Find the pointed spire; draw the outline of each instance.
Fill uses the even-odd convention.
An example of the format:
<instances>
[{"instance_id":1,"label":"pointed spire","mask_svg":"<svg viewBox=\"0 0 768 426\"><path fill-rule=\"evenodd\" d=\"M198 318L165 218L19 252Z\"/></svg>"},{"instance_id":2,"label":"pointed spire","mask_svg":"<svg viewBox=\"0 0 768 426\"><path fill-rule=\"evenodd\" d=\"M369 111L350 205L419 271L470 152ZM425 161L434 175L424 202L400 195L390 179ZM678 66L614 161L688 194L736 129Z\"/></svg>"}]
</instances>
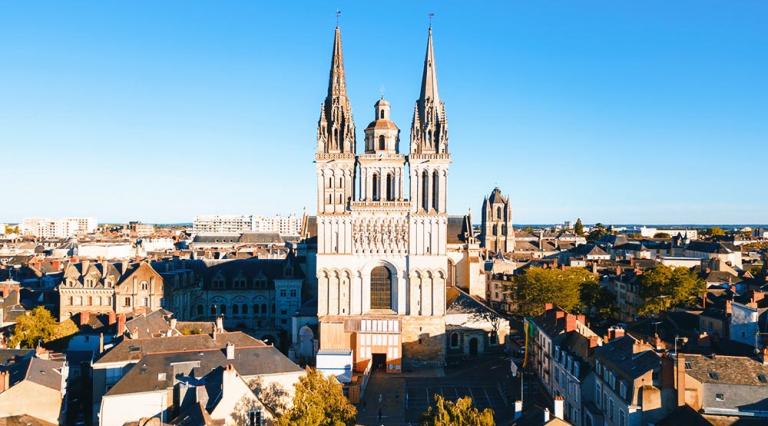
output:
<instances>
[{"instance_id":1,"label":"pointed spire","mask_svg":"<svg viewBox=\"0 0 768 426\"><path fill-rule=\"evenodd\" d=\"M419 100L423 103L425 101L429 99L439 105L439 99L436 66L434 59L433 43L432 38L432 29L430 25L428 32L428 41L425 59L420 96Z\"/></svg>"},{"instance_id":2,"label":"pointed spire","mask_svg":"<svg viewBox=\"0 0 768 426\"><path fill-rule=\"evenodd\" d=\"M328 98L331 98L335 96L346 96L346 89L342 47L340 27L336 25L335 32L333 50L329 80L328 91Z\"/></svg>"}]
</instances>

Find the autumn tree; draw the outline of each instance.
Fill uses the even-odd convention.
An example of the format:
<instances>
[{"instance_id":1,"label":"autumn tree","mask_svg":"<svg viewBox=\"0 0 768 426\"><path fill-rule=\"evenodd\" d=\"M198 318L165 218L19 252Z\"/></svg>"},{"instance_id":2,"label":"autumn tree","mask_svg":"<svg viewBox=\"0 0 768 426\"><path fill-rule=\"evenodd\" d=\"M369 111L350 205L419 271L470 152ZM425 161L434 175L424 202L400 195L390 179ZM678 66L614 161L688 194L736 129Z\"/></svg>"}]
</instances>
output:
<instances>
[{"instance_id":1,"label":"autumn tree","mask_svg":"<svg viewBox=\"0 0 768 426\"><path fill-rule=\"evenodd\" d=\"M663 265L658 265L640 276L639 280L641 296L645 301L638 312L642 315L656 315L672 307L690 304L706 290L706 283L697 276L695 272L685 267L678 267L674 268Z\"/></svg>"},{"instance_id":2,"label":"autumn tree","mask_svg":"<svg viewBox=\"0 0 768 426\"><path fill-rule=\"evenodd\" d=\"M536 315L542 312L545 303L552 303L567 311L571 311L580 304L580 289L583 284L595 281L597 277L585 269L581 268L555 269L548 269L533 267L526 270L524 274L517 277L516 296L520 313L524 315Z\"/></svg>"},{"instance_id":3,"label":"autumn tree","mask_svg":"<svg viewBox=\"0 0 768 426\"><path fill-rule=\"evenodd\" d=\"M295 386L295 394L292 407L279 417L278 424L284 426L292 425L311 426L335 426L354 425L358 411L347 399L343 394L341 384L332 376L326 376L311 367Z\"/></svg>"},{"instance_id":4,"label":"autumn tree","mask_svg":"<svg viewBox=\"0 0 768 426\"><path fill-rule=\"evenodd\" d=\"M24 315L18 317L9 344L10 347L35 348L38 344L50 341L57 337L58 331L57 323L49 311L41 306L39 306Z\"/></svg>"},{"instance_id":5,"label":"autumn tree","mask_svg":"<svg viewBox=\"0 0 768 426\"><path fill-rule=\"evenodd\" d=\"M445 400L441 395L435 394L435 407L431 406L422 414L421 423L422 426L495 426L493 410L487 408L481 411L474 407L472 402L472 398L467 396L456 400L456 402Z\"/></svg>"},{"instance_id":6,"label":"autumn tree","mask_svg":"<svg viewBox=\"0 0 768 426\"><path fill-rule=\"evenodd\" d=\"M581 218L577 218L577 219L574 226L574 231L577 235L582 236L584 235L584 226L582 222Z\"/></svg>"},{"instance_id":7,"label":"autumn tree","mask_svg":"<svg viewBox=\"0 0 768 426\"><path fill-rule=\"evenodd\" d=\"M273 382L269 384L265 384L261 378L257 377L248 382L249 387L260 401L275 414L279 415L283 413L287 410L287 403L289 400L289 395L286 389L277 382Z\"/></svg>"}]
</instances>

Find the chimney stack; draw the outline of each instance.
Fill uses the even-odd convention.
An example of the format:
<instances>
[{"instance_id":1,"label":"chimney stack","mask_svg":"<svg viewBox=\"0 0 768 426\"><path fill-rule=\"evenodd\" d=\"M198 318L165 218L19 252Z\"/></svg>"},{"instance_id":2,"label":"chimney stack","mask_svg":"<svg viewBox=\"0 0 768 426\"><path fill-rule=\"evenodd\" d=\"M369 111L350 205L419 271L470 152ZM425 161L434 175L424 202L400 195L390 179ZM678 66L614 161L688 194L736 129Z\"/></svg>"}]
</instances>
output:
<instances>
[{"instance_id":1,"label":"chimney stack","mask_svg":"<svg viewBox=\"0 0 768 426\"><path fill-rule=\"evenodd\" d=\"M235 345L229 342L226 345L226 356L228 360L234 360L235 358Z\"/></svg>"},{"instance_id":2,"label":"chimney stack","mask_svg":"<svg viewBox=\"0 0 768 426\"><path fill-rule=\"evenodd\" d=\"M117 315L117 335L120 336L124 335L126 330L126 317L124 313L121 313Z\"/></svg>"},{"instance_id":3,"label":"chimney stack","mask_svg":"<svg viewBox=\"0 0 768 426\"><path fill-rule=\"evenodd\" d=\"M110 310L110 311L108 314L108 325L113 325L116 323L117 319L116 315L114 311Z\"/></svg>"},{"instance_id":4,"label":"chimney stack","mask_svg":"<svg viewBox=\"0 0 768 426\"><path fill-rule=\"evenodd\" d=\"M548 408L544 408L543 415L543 423L546 423L550 421L550 412Z\"/></svg>"},{"instance_id":5,"label":"chimney stack","mask_svg":"<svg viewBox=\"0 0 768 426\"><path fill-rule=\"evenodd\" d=\"M80 326L84 326L88 324L90 317L90 312L88 311L84 311L80 312Z\"/></svg>"},{"instance_id":6,"label":"chimney stack","mask_svg":"<svg viewBox=\"0 0 768 426\"><path fill-rule=\"evenodd\" d=\"M103 333L99 333L99 353L103 353L104 351L104 337Z\"/></svg>"},{"instance_id":7,"label":"chimney stack","mask_svg":"<svg viewBox=\"0 0 768 426\"><path fill-rule=\"evenodd\" d=\"M677 399L677 406L684 406L686 403L685 392L686 394L686 379L685 358L685 354L678 353L676 356L676 380L677 393L676 391Z\"/></svg>"},{"instance_id":8,"label":"chimney stack","mask_svg":"<svg viewBox=\"0 0 768 426\"><path fill-rule=\"evenodd\" d=\"M765 347L761 350L760 355L760 360L764 366L767 365L768 365L768 347Z\"/></svg>"},{"instance_id":9,"label":"chimney stack","mask_svg":"<svg viewBox=\"0 0 768 426\"><path fill-rule=\"evenodd\" d=\"M559 419L564 420L564 398L561 396L556 396L554 399L554 416Z\"/></svg>"},{"instance_id":10,"label":"chimney stack","mask_svg":"<svg viewBox=\"0 0 768 426\"><path fill-rule=\"evenodd\" d=\"M576 330L577 316L566 312L565 317L565 333L569 332L574 331Z\"/></svg>"},{"instance_id":11,"label":"chimney stack","mask_svg":"<svg viewBox=\"0 0 768 426\"><path fill-rule=\"evenodd\" d=\"M514 420L515 420L519 419L522 415L523 409L523 402L520 400L516 400L514 403Z\"/></svg>"},{"instance_id":12,"label":"chimney stack","mask_svg":"<svg viewBox=\"0 0 768 426\"><path fill-rule=\"evenodd\" d=\"M10 372L8 371L0 371L0 393L4 392L10 388Z\"/></svg>"},{"instance_id":13,"label":"chimney stack","mask_svg":"<svg viewBox=\"0 0 768 426\"><path fill-rule=\"evenodd\" d=\"M224 332L223 321L223 316L218 316L216 319L216 330L218 333L222 333Z\"/></svg>"}]
</instances>

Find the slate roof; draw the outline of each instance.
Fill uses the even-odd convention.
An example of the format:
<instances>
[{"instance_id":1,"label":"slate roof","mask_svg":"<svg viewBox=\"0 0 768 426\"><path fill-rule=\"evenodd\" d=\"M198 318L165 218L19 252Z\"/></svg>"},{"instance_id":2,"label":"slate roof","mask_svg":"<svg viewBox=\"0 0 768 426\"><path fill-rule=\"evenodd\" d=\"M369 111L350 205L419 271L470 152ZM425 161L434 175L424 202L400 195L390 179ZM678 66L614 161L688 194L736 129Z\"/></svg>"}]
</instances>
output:
<instances>
[{"instance_id":1,"label":"slate roof","mask_svg":"<svg viewBox=\"0 0 768 426\"><path fill-rule=\"evenodd\" d=\"M685 354L686 369L686 373L700 382L705 383L758 386L768 387L768 367L755 359L743 356L701 355ZM763 375L764 382L758 376Z\"/></svg>"},{"instance_id":2,"label":"slate roof","mask_svg":"<svg viewBox=\"0 0 768 426\"><path fill-rule=\"evenodd\" d=\"M611 341L595 349L595 357L612 370L623 377L633 380L648 372L660 366L660 358L653 350L649 349L643 351L636 354L633 353L633 344L638 341L630 335L625 336Z\"/></svg>"},{"instance_id":3,"label":"slate roof","mask_svg":"<svg viewBox=\"0 0 768 426\"><path fill-rule=\"evenodd\" d=\"M127 362L136 361L147 355L153 354L211 350L224 348L228 341L240 348L267 346L263 342L241 332L217 333L215 341L211 335L206 334L157 338L125 339L103 354L95 363Z\"/></svg>"},{"instance_id":4,"label":"slate roof","mask_svg":"<svg viewBox=\"0 0 768 426\"><path fill-rule=\"evenodd\" d=\"M472 236L471 224L468 230L468 216L449 216L447 226L447 244L461 244L467 242L467 236Z\"/></svg>"},{"instance_id":5,"label":"slate roof","mask_svg":"<svg viewBox=\"0 0 768 426\"><path fill-rule=\"evenodd\" d=\"M22 381L27 381L59 391L62 391L62 379L61 370L64 365L64 361L47 360L33 356L29 356L31 351L21 354L17 352L4 354L4 364L0 366L0 370L8 371L10 375L9 380L11 387ZM11 355L20 355L15 357Z\"/></svg>"},{"instance_id":6,"label":"slate roof","mask_svg":"<svg viewBox=\"0 0 768 426\"><path fill-rule=\"evenodd\" d=\"M130 333L132 338L143 338L165 336L171 328L166 318L170 318L173 313L162 309L147 314L143 313L132 318L125 323L126 330Z\"/></svg>"},{"instance_id":7,"label":"slate roof","mask_svg":"<svg viewBox=\"0 0 768 426\"><path fill-rule=\"evenodd\" d=\"M24 414L26 415L11 416L0 419L0 426L57 426L53 423L51 423L32 416Z\"/></svg>"},{"instance_id":8,"label":"slate roof","mask_svg":"<svg viewBox=\"0 0 768 426\"><path fill-rule=\"evenodd\" d=\"M283 244L284 240L279 233L275 232L246 232L240 235L239 242L241 243L264 244Z\"/></svg>"},{"instance_id":9,"label":"slate roof","mask_svg":"<svg viewBox=\"0 0 768 426\"><path fill-rule=\"evenodd\" d=\"M733 246L729 247L725 243L719 242L714 242L695 240L689 243L686 248L687 250L708 253L726 254L731 253L735 250L731 247Z\"/></svg>"}]
</instances>

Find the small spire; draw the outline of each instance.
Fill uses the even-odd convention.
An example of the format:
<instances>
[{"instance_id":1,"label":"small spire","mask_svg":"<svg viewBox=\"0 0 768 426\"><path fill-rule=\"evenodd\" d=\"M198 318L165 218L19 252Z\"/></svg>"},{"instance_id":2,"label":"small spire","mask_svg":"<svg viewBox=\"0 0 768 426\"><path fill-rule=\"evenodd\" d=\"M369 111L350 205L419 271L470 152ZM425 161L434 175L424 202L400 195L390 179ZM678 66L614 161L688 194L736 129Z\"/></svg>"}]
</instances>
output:
<instances>
[{"instance_id":1,"label":"small spire","mask_svg":"<svg viewBox=\"0 0 768 426\"><path fill-rule=\"evenodd\" d=\"M430 99L437 104L439 104L438 86L436 68L434 57L431 22L428 31L428 41L424 64L421 91L419 100L423 102Z\"/></svg>"}]
</instances>

